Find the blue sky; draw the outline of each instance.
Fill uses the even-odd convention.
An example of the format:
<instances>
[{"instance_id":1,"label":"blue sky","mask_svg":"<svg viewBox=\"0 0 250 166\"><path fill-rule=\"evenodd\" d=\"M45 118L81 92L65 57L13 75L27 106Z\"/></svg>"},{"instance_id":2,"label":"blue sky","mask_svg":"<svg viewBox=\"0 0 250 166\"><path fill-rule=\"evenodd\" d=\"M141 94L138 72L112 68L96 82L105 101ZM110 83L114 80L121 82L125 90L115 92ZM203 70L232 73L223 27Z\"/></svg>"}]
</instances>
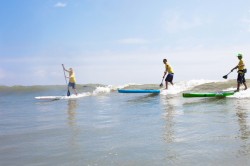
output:
<instances>
[{"instance_id":1,"label":"blue sky","mask_svg":"<svg viewBox=\"0 0 250 166\"><path fill-rule=\"evenodd\" d=\"M162 59L166 57L175 70L175 81L198 79L221 80L223 75L227 74L238 62L236 56L238 52L243 53L246 65L250 64L250 1L246 0L231 1L223 0L218 1L214 0L205 1L201 0L81 0L27 0L23 1L17 0L1 0L0 11L1 24L0 29L0 85L28 85L65 84L61 63L65 64L66 68L73 67L76 73L77 82L81 84L92 83L99 83L117 85L129 83L160 83L164 69ZM236 78L236 72L228 78Z\"/></svg>"}]
</instances>

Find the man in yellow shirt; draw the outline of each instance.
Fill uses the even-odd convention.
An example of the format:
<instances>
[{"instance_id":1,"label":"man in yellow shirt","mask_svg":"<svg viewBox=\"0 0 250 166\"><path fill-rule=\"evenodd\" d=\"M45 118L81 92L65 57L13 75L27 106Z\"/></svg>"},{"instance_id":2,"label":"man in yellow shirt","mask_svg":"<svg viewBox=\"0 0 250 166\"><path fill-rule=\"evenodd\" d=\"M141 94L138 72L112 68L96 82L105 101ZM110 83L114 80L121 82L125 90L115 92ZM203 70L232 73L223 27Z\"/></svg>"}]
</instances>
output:
<instances>
[{"instance_id":1,"label":"man in yellow shirt","mask_svg":"<svg viewBox=\"0 0 250 166\"><path fill-rule=\"evenodd\" d=\"M165 64L165 69L163 78L163 80L165 76L168 72L168 74L165 80L166 84L166 89L168 89L168 82L169 82L173 85L174 85L173 82L174 73L173 69L169 63L168 64L167 59L163 59L163 63Z\"/></svg>"},{"instance_id":2,"label":"man in yellow shirt","mask_svg":"<svg viewBox=\"0 0 250 166\"><path fill-rule=\"evenodd\" d=\"M242 58L243 58L242 54L238 54L237 56L239 60L239 61L238 65L231 70L232 73L234 71L232 70L238 69L237 85L237 89L236 92L238 92L241 84L242 84L242 82L245 87L245 91L247 88L245 77L246 70L244 62Z\"/></svg>"},{"instance_id":3,"label":"man in yellow shirt","mask_svg":"<svg viewBox=\"0 0 250 166\"><path fill-rule=\"evenodd\" d=\"M66 70L64 66L65 65L62 65L64 70L69 73L69 77L66 77L70 79L69 80L68 87L72 87L72 88L77 96L76 83L75 74L72 68L69 68L69 70Z\"/></svg>"}]
</instances>

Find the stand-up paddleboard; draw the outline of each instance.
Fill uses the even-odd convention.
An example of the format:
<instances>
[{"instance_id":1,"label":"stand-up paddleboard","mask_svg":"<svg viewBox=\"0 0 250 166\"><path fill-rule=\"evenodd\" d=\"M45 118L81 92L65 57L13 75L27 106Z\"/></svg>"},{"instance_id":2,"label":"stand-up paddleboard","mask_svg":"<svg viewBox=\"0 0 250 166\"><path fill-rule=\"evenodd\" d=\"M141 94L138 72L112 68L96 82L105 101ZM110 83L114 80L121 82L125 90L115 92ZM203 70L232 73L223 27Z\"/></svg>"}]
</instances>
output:
<instances>
[{"instance_id":1,"label":"stand-up paddleboard","mask_svg":"<svg viewBox=\"0 0 250 166\"><path fill-rule=\"evenodd\" d=\"M64 97L64 96L38 96L38 97L35 97L35 99L37 99L37 100L59 100L62 99L62 97ZM66 97L66 96L65 97Z\"/></svg>"},{"instance_id":2,"label":"stand-up paddleboard","mask_svg":"<svg viewBox=\"0 0 250 166\"><path fill-rule=\"evenodd\" d=\"M35 97L35 99L40 100L54 100L69 99L75 99L87 96L91 95L87 93L86 94L82 94L67 96L41 96Z\"/></svg>"},{"instance_id":3,"label":"stand-up paddleboard","mask_svg":"<svg viewBox=\"0 0 250 166\"><path fill-rule=\"evenodd\" d=\"M223 91L221 92L216 92L200 93L183 93L183 97L224 97L234 95L235 92L233 91Z\"/></svg>"},{"instance_id":4,"label":"stand-up paddleboard","mask_svg":"<svg viewBox=\"0 0 250 166\"><path fill-rule=\"evenodd\" d=\"M118 89L118 92L121 93L152 93L156 94L160 93L160 90L158 89Z\"/></svg>"}]
</instances>

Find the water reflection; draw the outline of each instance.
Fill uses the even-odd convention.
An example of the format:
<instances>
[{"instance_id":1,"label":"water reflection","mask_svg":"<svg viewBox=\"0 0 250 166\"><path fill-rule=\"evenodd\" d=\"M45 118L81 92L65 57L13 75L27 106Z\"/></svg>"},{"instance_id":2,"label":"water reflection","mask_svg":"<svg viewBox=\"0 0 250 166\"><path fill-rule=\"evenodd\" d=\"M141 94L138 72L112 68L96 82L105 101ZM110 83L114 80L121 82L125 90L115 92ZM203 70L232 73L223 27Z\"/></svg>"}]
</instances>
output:
<instances>
[{"instance_id":1,"label":"water reflection","mask_svg":"<svg viewBox=\"0 0 250 166\"><path fill-rule=\"evenodd\" d=\"M68 116L68 123L70 127L72 127L76 126L76 117L75 119L76 114L77 104L77 100L69 100L68 103L68 112L67 110Z\"/></svg>"},{"instance_id":2,"label":"water reflection","mask_svg":"<svg viewBox=\"0 0 250 166\"><path fill-rule=\"evenodd\" d=\"M236 116L238 117L239 131L239 136L238 136L242 141L243 145L241 145L241 149L239 150L239 154L242 155L249 155L250 153L250 142L249 144L250 131L248 123L248 104L243 101L239 101L237 102L236 111Z\"/></svg>"},{"instance_id":3,"label":"water reflection","mask_svg":"<svg viewBox=\"0 0 250 166\"><path fill-rule=\"evenodd\" d=\"M176 123L175 123L174 119L175 111L173 103L170 102L172 101L167 99L163 101L164 111L165 109L164 117L166 121L164 137L164 139L167 143L171 143L175 141L175 133L174 128Z\"/></svg>"},{"instance_id":4,"label":"water reflection","mask_svg":"<svg viewBox=\"0 0 250 166\"><path fill-rule=\"evenodd\" d=\"M143 94L144 95L140 94L136 94L139 95L134 98L128 100L129 103L135 103L133 104L144 103L150 103L148 102L153 101L151 100L157 96L159 96L159 94L145 94L147 95Z\"/></svg>"},{"instance_id":5,"label":"water reflection","mask_svg":"<svg viewBox=\"0 0 250 166\"><path fill-rule=\"evenodd\" d=\"M77 113L76 111L78 106L77 101L78 100L68 100L68 111L67 109L68 117L68 126L70 127L70 131L72 132L71 136L70 143L72 146L76 146L77 144L77 139L79 131L79 129L77 123L76 117Z\"/></svg>"},{"instance_id":6,"label":"water reflection","mask_svg":"<svg viewBox=\"0 0 250 166\"><path fill-rule=\"evenodd\" d=\"M164 97L161 97L161 102L163 107L164 113L164 118L166 121L164 129L163 137L165 142L167 143L167 152L166 156L167 160L172 162L173 164L176 161L179 155L177 151L176 153L174 146L176 145L174 144L176 141L176 132L175 134L176 124L175 117L176 113L175 100L173 99L167 98L166 96L162 96Z\"/></svg>"}]
</instances>

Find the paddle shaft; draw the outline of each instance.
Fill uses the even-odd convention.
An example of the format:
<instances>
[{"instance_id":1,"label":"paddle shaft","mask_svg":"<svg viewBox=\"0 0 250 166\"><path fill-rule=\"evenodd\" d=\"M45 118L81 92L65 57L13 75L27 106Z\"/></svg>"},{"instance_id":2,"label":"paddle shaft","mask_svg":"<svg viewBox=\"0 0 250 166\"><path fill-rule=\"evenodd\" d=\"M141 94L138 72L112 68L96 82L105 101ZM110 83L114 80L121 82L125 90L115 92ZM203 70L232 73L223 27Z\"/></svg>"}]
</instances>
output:
<instances>
[{"instance_id":1,"label":"paddle shaft","mask_svg":"<svg viewBox=\"0 0 250 166\"><path fill-rule=\"evenodd\" d=\"M231 71L228 73L227 73L226 77L227 76L231 73L233 72Z\"/></svg>"},{"instance_id":2,"label":"paddle shaft","mask_svg":"<svg viewBox=\"0 0 250 166\"><path fill-rule=\"evenodd\" d=\"M232 71L231 71L226 75L228 76Z\"/></svg>"},{"instance_id":3,"label":"paddle shaft","mask_svg":"<svg viewBox=\"0 0 250 166\"><path fill-rule=\"evenodd\" d=\"M64 74L66 85L68 85L65 72L64 67L63 68Z\"/></svg>"},{"instance_id":4,"label":"paddle shaft","mask_svg":"<svg viewBox=\"0 0 250 166\"><path fill-rule=\"evenodd\" d=\"M160 86L163 86L163 82L164 78L163 76Z\"/></svg>"},{"instance_id":5,"label":"paddle shaft","mask_svg":"<svg viewBox=\"0 0 250 166\"><path fill-rule=\"evenodd\" d=\"M64 73L65 81L67 86L68 92L67 91L67 96L70 96L70 93L67 80L66 76L65 71L64 65L62 63Z\"/></svg>"}]
</instances>

